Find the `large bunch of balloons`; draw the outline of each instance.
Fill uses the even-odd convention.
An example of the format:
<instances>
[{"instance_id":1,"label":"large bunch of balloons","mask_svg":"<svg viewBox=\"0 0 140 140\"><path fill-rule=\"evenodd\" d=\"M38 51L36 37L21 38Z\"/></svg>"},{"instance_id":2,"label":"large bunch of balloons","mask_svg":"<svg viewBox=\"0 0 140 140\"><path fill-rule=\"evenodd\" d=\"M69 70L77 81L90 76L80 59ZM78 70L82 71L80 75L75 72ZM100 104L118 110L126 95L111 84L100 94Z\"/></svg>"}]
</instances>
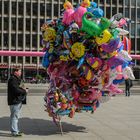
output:
<instances>
[{"instance_id":1,"label":"large bunch of balloons","mask_svg":"<svg viewBox=\"0 0 140 140\"><path fill-rule=\"evenodd\" d=\"M72 118L75 112L81 112L82 110L89 111L93 113L100 104L100 99L105 92L109 94L120 94L124 92L118 88L118 84L122 82L126 78L135 79L131 67L130 68L132 58L130 57L129 52L131 48L130 40L126 36L129 32L123 29L130 21L129 19L124 17L121 13L115 14L111 19L103 18L104 14L102 9L98 7L96 3L85 0L75 9L69 1L65 1L64 6L63 4L65 10L61 19L54 20L50 20L43 24L41 28L42 32L42 40L43 50L45 54L43 58L42 65L45 67L50 78L50 86L44 98L46 103L46 110L49 114L54 120L59 119L60 116L67 115Z\"/></svg>"}]
</instances>

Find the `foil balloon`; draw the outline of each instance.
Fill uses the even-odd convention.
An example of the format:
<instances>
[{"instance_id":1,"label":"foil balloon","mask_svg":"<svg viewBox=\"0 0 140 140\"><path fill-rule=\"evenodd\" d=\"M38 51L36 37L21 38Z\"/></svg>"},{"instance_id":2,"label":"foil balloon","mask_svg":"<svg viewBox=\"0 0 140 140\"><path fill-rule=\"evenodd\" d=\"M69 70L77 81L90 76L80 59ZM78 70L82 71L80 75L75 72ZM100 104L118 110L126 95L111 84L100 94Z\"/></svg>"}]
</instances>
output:
<instances>
[{"instance_id":1,"label":"foil balloon","mask_svg":"<svg viewBox=\"0 0 140 140\"><path fill-rule=\"evenodd\" d=\"M73 44L71 48L71 50L70 57L76 60L77 60L82 57L85 53L85 46L81 43L77 42Z\"/></svg>"},{"instance_id":2,"label":"foil balloon","mask_svg":"<svg viewBox=\"0 0 140 140\"><path fill-rule=\"evenodd\" d=\"M109 41L111 42L103 44L102 43L101 47L104 51L109 53L114 51L117 50L118 46L120 42L120 38L116 38L118 39L113 39Z\"/></svg>"},{"instance_id":3,"label":"foil balloon","mask_svg":"<svg viewBox=\"0 0 140 140\"><path fill-rule=\"evenodd\" d=\"M111 33L107 30L104 30L101 37L95 37L95 40L98 45L102 45L103 43L107 43L111 38L112 37Z\"/></svg>"},{"instance_id":4,"label":"foil balloon","mask_svg":"<svg viewBox=\"0 0 140 140\"><path fill-rule=\"evenodd\" d=\"M72 4L67 0L66 0L63 6L65 10L64 13L62 21L65 25L70 25L70 24L73 20L73 16L74 10Z\"/></svg>"},{"instance_id":5,"label":"foil balloon","mask_svg":"<svg viewBox=\"0 0 140 140\"><path fill-rule=\"evenodd\" d=\"M131 50L131 40L129 39L125 36L123 39L124 49L125 50L130 54Z\"/></svg>"},{"instance_id":6,"label":"foil balloon","mask_svg":"<svg viewBox=\"0 0 140 140\"><path fill-rule=\"evenodd\" d=\"M98 69L102 64L102 60L100 58L94 57L87 57L86 60L89 65L94 69Z\"/></svg>"},{"instance_id":7,"label":"foil balloon","mask_svg":"<svg viewBox=\"0 0 140 140\"><path fill-rule=\"evenodd\" d=\"M92 17L94 17L94 15L92 13L88 12L87 12L83 15L82 20L82 26L80 30L85 32L88 33L89 36L97 36L101 35L102 32L110 26L110 24L109 20L105 18L101 18L100 24L98 25L97 26L96 22L89 20L87 18L88 15Z\"/></svg>"}]
</instances>

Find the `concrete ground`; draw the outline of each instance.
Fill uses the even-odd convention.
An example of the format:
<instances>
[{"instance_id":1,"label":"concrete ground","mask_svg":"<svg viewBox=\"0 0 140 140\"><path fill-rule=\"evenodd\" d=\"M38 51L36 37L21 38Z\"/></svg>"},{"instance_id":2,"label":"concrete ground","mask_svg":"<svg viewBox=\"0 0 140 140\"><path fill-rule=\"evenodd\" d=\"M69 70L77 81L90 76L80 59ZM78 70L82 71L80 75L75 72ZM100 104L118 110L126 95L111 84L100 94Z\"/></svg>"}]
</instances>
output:
<instances>
[{"instance_id":1,"label":"concrete ground","mask_svg":"<svg viewBox=\"0 0 140 140\"><path fill-rule=\"evenodd\" d=\"M28 96L28 101L27 105L23 106L21 115L20 124L21 130L26 134L20 138L14 138L9 135L9 109L7 105L6 96L1 94L0 99L0 140L19 140L17 139L24 140L51 140L49 139L56 140L140 140L140 97L139 95L132 95L131 97L127 97L121 96L111 97L111 99L104 99L105 103L102 103L100 107L96 111L94 114L90 114L90 112L77 113L72 119L67 117L66 116L62 118L62 124L64 133L62 137L58 127L54 124L52 120L44 110L45 109L44 104L43 97L42 95L38 96Z\"/></svg>"}]
</instances>

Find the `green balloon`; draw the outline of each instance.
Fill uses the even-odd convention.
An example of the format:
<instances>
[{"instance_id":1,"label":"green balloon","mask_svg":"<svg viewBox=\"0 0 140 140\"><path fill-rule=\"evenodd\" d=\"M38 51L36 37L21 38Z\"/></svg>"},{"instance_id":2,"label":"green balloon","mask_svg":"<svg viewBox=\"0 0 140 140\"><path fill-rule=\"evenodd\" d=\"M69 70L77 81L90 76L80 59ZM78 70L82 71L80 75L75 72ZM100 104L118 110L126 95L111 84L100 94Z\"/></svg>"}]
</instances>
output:
<instances>
[{"instance_id":1,"label":"green balloon","mask_svg":"<svg viewBox=\"0 0 140 140\"><path fill-rule=\"evenodd\" d=\"M110 26L110 21L105 18L101 18L101 20L99 25L95 22L91 20L89 20L87 19L87 15L91 15L89 16L94 17L94 16L92 13L88 12L87 12L83 15L82 20L82 26L80 30L78 31L84 31L85 32L90 36L100 36L102 32Z\"/></svg>"}]
</instances>

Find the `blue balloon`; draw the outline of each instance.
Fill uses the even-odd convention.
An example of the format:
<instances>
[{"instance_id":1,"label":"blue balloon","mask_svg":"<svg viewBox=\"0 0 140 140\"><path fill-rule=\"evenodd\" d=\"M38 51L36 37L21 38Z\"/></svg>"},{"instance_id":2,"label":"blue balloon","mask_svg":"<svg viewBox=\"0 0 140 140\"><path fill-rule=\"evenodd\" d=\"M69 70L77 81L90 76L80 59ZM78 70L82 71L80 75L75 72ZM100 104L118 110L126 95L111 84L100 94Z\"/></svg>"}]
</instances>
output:
<instances>
[{"instance_id":1,"label":"blue balloon","mask_svg":"<svg viewBox=\"0 0 140 140\"><path fill-rule=\"evenodd\" d=\"M123 82L124 81L124 77L121 79L117 79L113 80L113 84L115 84L115 85Z\"/></svg>"},{"instance_id":2,"label":"blue balloon","mask_svg":"<svg viewBox=\"0 0 140 140\"><path fill-rule=\"evenodd\" d=\"M43 56L42 63L43 67L47 68L48 67L50 63L48 57L49 59L49 53L46 51L45 55Z\"/></svg>"}]
</instances>

